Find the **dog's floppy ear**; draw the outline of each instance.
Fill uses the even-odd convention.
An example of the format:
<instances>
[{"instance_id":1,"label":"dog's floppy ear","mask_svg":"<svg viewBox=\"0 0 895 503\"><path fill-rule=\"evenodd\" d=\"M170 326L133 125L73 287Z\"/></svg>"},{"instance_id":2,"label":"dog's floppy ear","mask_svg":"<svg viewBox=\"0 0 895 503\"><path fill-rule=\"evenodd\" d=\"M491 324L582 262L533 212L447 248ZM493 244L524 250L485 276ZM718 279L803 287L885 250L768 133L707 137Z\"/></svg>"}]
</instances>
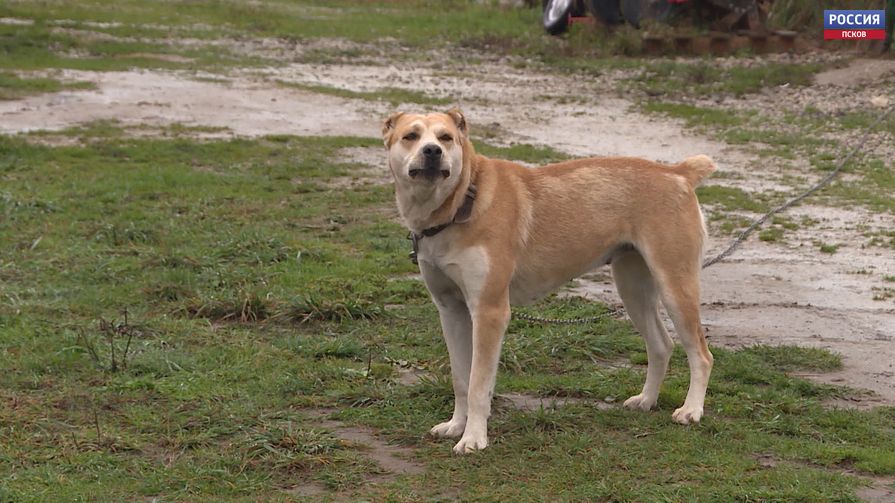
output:
<instances>
[{"instance_id":1,"label":"dog's floppy ear","mask_svg":"<svg viewBox=\"0 0 895 503\"><path fill-rule=\"evenodd\" d=\"M460 109L456 107L450 109L446 114L451 117L454 121L458 130L460 131L463 136L468 137L468 127L466 119L464 115Z\"/></svg>"},{"instance_id":2,"label":"dog's floppy ear","mask_svg":"<svg viewBox=\"0 0 895 503\"><path fill-rule=\"evenodd\" d=\"M395 112L388 117L383 123L382 132L383 140L386 147L390 147L391 143L391 137L394 131L397 122L400 117L405 114L402 112Z\"/></svg>"}]
</instances>

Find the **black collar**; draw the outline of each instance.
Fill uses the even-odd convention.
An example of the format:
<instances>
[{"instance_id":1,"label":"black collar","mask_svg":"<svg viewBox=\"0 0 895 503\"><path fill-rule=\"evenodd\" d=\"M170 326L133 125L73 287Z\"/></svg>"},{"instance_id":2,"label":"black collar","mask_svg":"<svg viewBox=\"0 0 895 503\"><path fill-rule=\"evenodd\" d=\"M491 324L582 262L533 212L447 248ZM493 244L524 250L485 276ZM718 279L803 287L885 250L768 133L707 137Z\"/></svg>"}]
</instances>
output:
<instances>
[{"instance_id":1,"label":"black collar","mask_svg":"<svg viewBox=\"0 0 895 503\"><path fill-rule=\"evenodd\" d=\"M414 264L418 264L419 241L424 237L430 237L436 235L449 226L454 223L462 223L466 222L470 219L475 198L477 193L476 185L470 184L467 189L463 203L457 211L451 221L440 225L424 229L418 234L412 231L409 233L408 237L412 242L413 251L410 254L410 259Z\"/></svg>"}]
</instances>

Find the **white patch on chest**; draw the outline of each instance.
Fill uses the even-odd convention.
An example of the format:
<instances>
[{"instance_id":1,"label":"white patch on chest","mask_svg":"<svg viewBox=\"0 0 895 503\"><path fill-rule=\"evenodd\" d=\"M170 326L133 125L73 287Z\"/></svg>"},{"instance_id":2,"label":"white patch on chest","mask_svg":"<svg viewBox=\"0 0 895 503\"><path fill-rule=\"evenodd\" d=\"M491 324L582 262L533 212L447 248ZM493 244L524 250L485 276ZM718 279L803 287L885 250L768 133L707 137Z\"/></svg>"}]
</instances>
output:
<instances>
[{"instance_id":1,"label":"white patch on chest","mask_svg":"<svg viewBox=\"0 0 895 503\"><path fill-rule=\"evenodd\" d=\"M426 265L437 269L455 283L462 293L470 312L474 314L479 302L486 283L489 271L489 258L484 248L478 246L474 247L460 248L450 245L449 235L441 236L448 233L449 229L437 235L423 238L419 243L418 260ZM431 278L426 278L425 268L422 268L424 277L428 285Z\"/></svg>"}]
</instances>

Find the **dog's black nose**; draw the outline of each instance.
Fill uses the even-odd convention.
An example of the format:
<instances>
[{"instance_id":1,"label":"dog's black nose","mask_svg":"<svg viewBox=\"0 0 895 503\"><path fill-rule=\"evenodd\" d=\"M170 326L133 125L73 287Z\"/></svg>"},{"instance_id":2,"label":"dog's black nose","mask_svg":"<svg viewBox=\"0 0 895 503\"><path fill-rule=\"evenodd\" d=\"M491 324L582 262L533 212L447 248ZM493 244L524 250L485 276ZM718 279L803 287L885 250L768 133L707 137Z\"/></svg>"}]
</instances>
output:
<instances>
[{"instance_id":1,"label":"dog's black nose","mask_svg":"<svg viewBox=\"0 0 895 503\"><path fill-rule=\"evenodd\" d=\"M422 150L425 157L430 158L439 158L442 154L442 150L440 146L436 144L429 144L424 146Z\"/></svg>"}]
</instances>

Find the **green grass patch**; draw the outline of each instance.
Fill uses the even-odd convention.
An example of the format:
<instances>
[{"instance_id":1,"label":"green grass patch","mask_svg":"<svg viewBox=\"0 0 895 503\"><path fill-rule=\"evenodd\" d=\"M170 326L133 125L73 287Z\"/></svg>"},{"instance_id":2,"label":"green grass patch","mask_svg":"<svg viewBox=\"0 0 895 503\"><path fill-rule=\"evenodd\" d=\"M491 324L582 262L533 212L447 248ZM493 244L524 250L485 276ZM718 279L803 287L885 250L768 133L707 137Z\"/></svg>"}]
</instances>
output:
<instances>
[{"instance_id":1,"label":"green grass patch","mask_svg":"<svg viewBox=\"0 0 895 503\"><path fill-rule=\"evenodd\" d=\"M658 102L653 101L645 103L643 107L645 111L653 113L659 113L674 118L683 119L688 127L704 127L721 128L738 126L743 124L744 119L735 112L726 110L709 108L680 103Z\"/></svg>"},{"instance_id":2,"label":"green grass patch","mask_svg":"<svg viewBox=\"0 0 895 503\"><path fill-rule=\"evenodd\" d=\"M883 212L895 212L895 200L892 196L895 191L895 165L875 158L851 167L851 172L859 176L859 180L839 181L824 191L839 199L865 205L874 211Z\"/></svg>"},{"instance_id":3,"label":"green grass patch","mask_svg":"<svg viewBox=\"0 0 895 503\"><path fill-rule=\"evenodd\" d=\"M428 58L428 50L464 51L467 62L496 55L513 57L512 65L522 67L535 63L562 71L596 75L615 68L644 69L633 81L651 94L702 95L709 93L746 94L775 85L804 85L821 66L769 63L742 68L720 69L707 60L680 62L628 59L615 56L638 56L641 51L641 32L627 26L610 31L597 27L574 26L565 37L551 37L542 30L540 4L524 8L502 8L495 4L463 0L436 2L421 0L400 0L379 4L354 0L331 3L269 0L248 5L237 1L200 0L181 5L153 4L124 0L113 5L85 0L66 2L53 0L39 4L17 3L0 7L0 16L35 20L34 26L0 26L0 51L6 55L2 67L26 69L50 68L117 69L132 67L217 69L258 64L258 58L242 56L217 43L178 45L175 37L187 37L199 41L230 37L237 46L239 37L266 37L300 45L304 40L336 37L362 44L383 44L390 48L390 58L417 61ZM353 61L381 62L381 47L314 47L295 56L307 62ZM154 53L190 58L189 62L145 56ZM55 30L60 22L81 32ZM101 33L103 37L89 36L90 32Z\"/></svg>"},{"instance_id":4,"label":"green grass patch","mask_svg":"<svg viewBox=\"0 0 895 503\"><path fill-rule=\"evenodd\" d=\"M711 224L725 234L732 234L740 232L751 224L752 220L745 217L727 214L720 212L715 212L708 216Z\"/></svg>"},{"instance_id":5,"label":"green grass patch","mask_svg":"<svg viewBox=\"0 0 895 503\"><path fill-rule=\"evenodd\" d=\"M778 241L782 239L784 233L784 229L780 227L773 227L771 228L762 230L759 234L759 240L767 242L774 242Z\"/></svg>"},{"instance_id":6,"label":"green grass patch","mask_svg":"<svg viewBox=\"0 0 895 503\"><path fill-rule=\"evenodd\" d=\"M70 148L35 145L20 137L0 139L0 239L9 246L0 247L0 364L6 370L0 377L0 482L3 497L15 501L157 498L172 501L286 500L297 484L314 483L356 499L410 501L451 497L505 501L553 496L563 489L579 500L733 500L747 492L768 500L852 500L859 484L850 471L895 475L892 408L847 412L823 408L822 401L845 391L792 377L787 372L834 370L840 358L823 350L762 346L733 351L717 348L704 423L690 428L672 424L669 413L683 401L689 381L683 352L677 347L657 411L646 413L592 406L638 393L644 377L644 344L628 322L609 318L589 325L536 325L512 321L503 347L497 391L582 398L581 404L524 413L497 402L489 427L493 445L479 456L452 457L449 443L425 438L426 429L449 416L453 404L446 356L436 313L421 282L411 278L404 229L396 222L392 188L371 185L332 190L329 183L356 168L336 161L339 148L378 145L376 138L298 138L286 136L196 143L182 139L133 139L122 136L114 123L101 123L82 128L91 140ZM306 410L319 406L336 407L341 421L375 427L386 440L414 447L427 472L371 485L366 477L381 471L361 447L340 441ZM552 297L529 310L549 317L598 316L608 308L582 299ZM424 368L429 377L411 387L398 382L401 368ZM740 206L745 195L709 187L705 197ZM497 476L518 482L494 485ZM759 461L774 458L773 469Z\"/></svg>"},{"instance_id":7,"label":"green grass patch","mask_svg":"<svg viewBox=\"0 0 895 503\"><path fill-rule=\"evenodd\" d=\"M771 226L760 231L758 236L761 241L770 242L781 241L784 235L787 230L795 230L799 228L799 224L794 222L783 216L778 215L772 218Z\"/></svg>"},{"instance_id":8,"label":"green grass patch","mask_svg":"<svg viewBox=\"0 0 895 503\"><path fill-rule=\"evenodd\" d=\"M513 144L507 147L495 146L485 142L475 141L475 133L473 130L473 139L477 153L493 158L505 159L524 162L536 165L540 165L563 161L569 159L569 155L556 150L548 146L537 146L529 144Z\"/></svg>"},{"instance_id":9,"label":"green grass patch","mask_svg":"<svg viewBox=\"0 0 895 503\"><path fill-rule=\"evenodd\" d=\"M376 91L360 92L329 86L304 84L282 81L276 81L283 86L323 94L352 99L360 99L370 101L384 101L389 103L393 106L404 104L445 105L452 104L453 100L447 98L433 97L421 92L389 87L380 89Z\"/></svg>"},{"instance_id":10,"label":"green grass patch","mask_svg":"<svg viewBox=\"0 0 895 503\"><path fill-rule=\"evenodd\" d=\"M751 355L778 370L785 371L803 370L832 371L841 369L842 365L841 356L822 349L793 346L776 346L756 345L742 350L743 355Z\"/></svg>"},{"instance_id":11,"label":"green grass patch","mask_svg":"<svg viewBox=\"0 0 895 503\"><path fill-rule=\"evenodd\" d=\"M644 380L645 347L628 321L608 319L582 326L542 326L512 321L504 343L496 391L582 398L563 408L524 412L497 403L490 424L491 448L477 456L452 457L450 443L425 438L427 428L449 416L453 404L447 360L435 310L407 255L406 230L397 222L392 188L375 185L339 187L338 180L357 175L359 165L340 161L342 148L382 146L379 138L299 138L288 136L197 142L184 137L194 129L172 126L172 138L131 138L119 123L98 122L58 133L79 139L76 145L54 147L33 143L25 136L0 138L0 409L0 501L134 500L229 501L301 499L295 486L313 482L332 492L318 498L382 501L463 500L506 501L549 499L633 501L855 501L856 473L895 475L895 413L890 406L870 411L827 410L821 403L848 391L792 377L790 372L835 370L839 357L820 350L762 346L733 351L717 348L704 422L688 428L671 423L670 414L684 399L689 381L683 350L676 348L657 411L647 413L602 407L638 392ZM273 37L300 45L307 38L339 36L358 42L389 40L411 58L429 58L424 48L525 56L564 70L597 74L607 69L642 65L634 59L605 59L606 54L637 52L632 29L611 38L602 31L576 28L565 38L546 37L540 28L538 8L509 10L472 1L319 2L202 0L176 3L51 1L0 4L0 17L31 18L33 27L0 26L0 68L34 70L57 67L102 70L133 68L211 69L256 64L258 60L200 44L181 47L166 38ZM334 407L341 422L374 427L385 440L413 447L427 472L371 484L369 477L383 472L361 447L339 440L308 408ZM731 210L764 211L770 196L721 187L701 187L700 200ZM659 104L654 111L676 116L696 125L754 126L749 115ZM549 148L523 144L500 147L477 142L483 154L543 165L567 157ZM607 306L581 299L550 297L529 311L554 317L601 316ZM720 86L718 92L738 94L781 83L781 71L771 68ZM670 78L694 93L713 89L712 69L668 69ZM429 95L397 92L350 98L442 105ZM10 92L45 92L56 83L14 81ZM408 367L427 372L419 384L401 385L398 377ZM55 29L63 18L71 27L114 35L117 39ZM771 137L781 149L809 148L813 144ZM882 166L870 178L881 191L889 183ZM752 130L741 141L766 141Z\"/></svg>"},{"instance_id":12,"label":"green grass patch","mask_svg":"<svg viewBox=\"0 0 895 503\"><path fill-rule=\"evenodd\" d=\"M744 210L756 213L766 211L768 207L767 203L757 199L755 195L746 192L741 189L733 187L715 186L702 186L696 189L698 199L701 204L713 204L718 205L728 211L735 210Z\"/></svg>"},{"instance_id":13,"label":"green grass patch","mask_svg":"<svg viewBox=\"0 0 895 503\"><path fill-rule=\"evenodd\" d=\"M170 41L134 40L130 38L110 39L90 37L80 33L62 32L44 24L43 13L33 26L18 26L0 25L0 69L39 70L60 68L81 70L112 71L136 68L216 70L233 66L254 66L260 62L257 58L232 54L226 47L207 45L181 45ZM0 8L1 17L5 8Z\"/></svg>"},{"instance_id":14,"label":"green grass patch","mask_svg":"<svg viewBox=\"0 0 895 503\"><path fill-rule=\"evenodd\" d=\"M755 111L736 111L665 101L647 101L640 106L644 111L684 120L686 126L714 136L728 144L745 146L771 163L782 163L786 160L807 159L816 170L830 171L836 168L848 151L841 142L829 139L828 132L840 130L865 129L871 125L874 117L862 112L854 112L838 117L828 117L823 120L813 119L814 112L799 115L787 114L779 123ZM859 180L837 181L822 191L821 195L845 204L860 204L874 211L895 212L895 200L890 196L895 189L895 172L892 164L883 159L870 159L853 161L844 167L846 172L861 176ZM729 209L746 208L736 202L743 198L721 188L723 195L715 194L709 197L722 197L727 203ZM783 180L794 185L808 185L806 180ZM886 121L880 128L884 131L895 132ZM765 233L765 238L771 241L776 231L770 230ZM763 203L771 201L766 195L760 195ZM698 193L711 192L699 188Z\"/></svg>"},{"instance_id":15,"label":"green grass patch","mask_svg":"<svg viewBox=\"0 0 895 503\"><path fill-rule=\"evenodd\" d=\"M729 68L721 68L707 59L693 62L666 61L647 62L642 72L630 80L648 94L654 96L663 95L675 97L684 96L702 96L716 94L741 96L757 92L767 87L774 87L783 85L802 86L811 85L814 75L824 67L818 64L765 63L747 66L733 66Z\"/></svg>"},{"instance_id":16,"label":"green grass patch","mask_svg":"<svg viewBox=\"0 0 895 503\"><path fill-rule=\"evenodd\" d=\"M876 131L884 131L895 135L895 118L891 114L884 120L880 120L879 113L873 113L861 111L852 111L838 117L839 124L844 128L849 129L857 129L863 131L872 128Z\"/></svg>"},{"instance_id":17,"label":"green grass patch","mask_svg":"<svg viewBox=\"0 0 895 503\"><path fill-rule=\"evenodd\" d=\"M0 72L0 100L13 100L36 94L56 92L64 90L77 90L94 89L95 85L90 82L62 82L55 79L43 77L36 78L26 77L22 77L10 72Z\"/></svg>"},{"instance_id":18,"label":"green grass patch","mask_svg":"<svg viewBox=\"0 0 895 503\"><path fill-rule=\"evenodd\" d=\"M819 245L819 251L823 253L832 254L836 253L841 245L837 244L821 243Z\"/></svg>"}]
</instances>

